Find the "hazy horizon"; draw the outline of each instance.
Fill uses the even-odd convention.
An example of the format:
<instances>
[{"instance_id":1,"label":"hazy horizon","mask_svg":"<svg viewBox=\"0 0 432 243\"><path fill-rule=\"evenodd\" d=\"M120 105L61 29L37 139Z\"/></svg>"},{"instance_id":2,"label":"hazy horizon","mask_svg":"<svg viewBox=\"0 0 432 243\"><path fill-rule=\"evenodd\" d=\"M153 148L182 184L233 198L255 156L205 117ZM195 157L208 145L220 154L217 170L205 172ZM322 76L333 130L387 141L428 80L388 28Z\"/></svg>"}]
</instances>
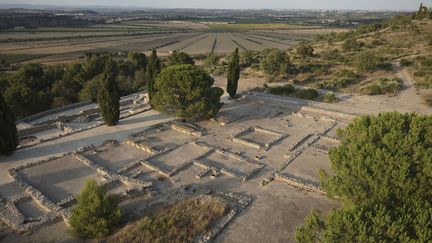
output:
<instances>
[{"instance_id":1,"label":"hazy horizon","mask_svg":"<svg viewBox=\"0 0 432 243\"><path fill-rule=\"evenodd\" d=\"M335 9L365 10L393 10L397 11L406 10L416 10L422 1L427 6L432 6L432 0L423 1L392 0L379 1L371 0L355 1L331 0L318 2L315 0L305 0L301 1L287 0L239 0L235 1L225 0L214 1L204 0L189 0L185 1L167 0L152 1L146 0L129 0L119 4L119 2L114 0L88 0L62 1L63 3L53 0L39 0L35 1L25 0L16 0L13 2L0 0L0 4L15 5L25 4L34 5L51 5L59 7L122 7L126 8L130 7L151 8L182 8L217 9L328 9L337 10Z\"/></svg>"}]
</instances>

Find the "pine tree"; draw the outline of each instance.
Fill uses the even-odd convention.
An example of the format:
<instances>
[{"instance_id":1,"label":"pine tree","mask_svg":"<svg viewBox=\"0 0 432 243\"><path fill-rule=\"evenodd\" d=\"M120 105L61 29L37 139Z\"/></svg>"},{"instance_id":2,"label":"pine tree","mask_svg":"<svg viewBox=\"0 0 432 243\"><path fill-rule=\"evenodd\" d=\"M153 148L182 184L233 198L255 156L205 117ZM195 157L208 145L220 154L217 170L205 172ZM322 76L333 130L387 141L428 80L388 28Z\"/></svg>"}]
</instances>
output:
<instances>
[{"instance_id":1,"label":"pine tree","mask_svg":"<svg viewBox=\"0 0 432 243\"><path fill-rule=\"evenodd\" d=\"M228 68L227 83L227 91L230 96L230 97L234 98L236 95L238 85L238 81L240 76L240 68L238 48L236 48L232 54L230 60Z\"/></svg>"},{"instance_id":2,"label":"pine tree","mask_svg":"<svg viewBox=\"0 0 432 243\"><path fill-rule=\"evenodd\" d=\"M116 81L115 82L116 72L115 62L110 58L106 63L104 71L100 89L98 95L98 102L101 110L102 116L105 122L109 126L113 126L117 124L119 120L120 116L120 96Z\"/></svg>"},{"instance_id":3,"label":"pine tree","mask_svg":"<svg viewBox=\"0 0 432 243\"><path fill-rule=\"evenodd\" d=\"M155 93L155 86L156 78L159 73L161 69L161 65L160 60L157 55L156 49L153 49L152 52L151 56L149 58L147 66L146 73L147 89L151 106L153 107L152 103L152 99Z\"/></svg>"},{"instance_id":4,"label":"pine tree","mask_svg":"<svg viewBox=\"0 0 432 243\"><path fill-rule=\"evenodd\" d=\"M119 224L121 217L121 212L118 206L120 200L117 195L108 194L105 188L98 186L96 180L88 180L86 183L82 191L77 198L77 204L72 208L70 221L69 222L75 234L76 234L82 238L101 238L113 232Z\"/></svg>"},{"instance_id":5,"label":"pine tree","mask_svg":"<svg viewBox=\"0 0 432 243\"><path fill-rule=\"evenodd\" d=\"M12 111L4 99L0 91L0 155L9 155L15 150L18 143L17 138L17 131L15 123L15 117Z\"/></svg>"}]
</instances>

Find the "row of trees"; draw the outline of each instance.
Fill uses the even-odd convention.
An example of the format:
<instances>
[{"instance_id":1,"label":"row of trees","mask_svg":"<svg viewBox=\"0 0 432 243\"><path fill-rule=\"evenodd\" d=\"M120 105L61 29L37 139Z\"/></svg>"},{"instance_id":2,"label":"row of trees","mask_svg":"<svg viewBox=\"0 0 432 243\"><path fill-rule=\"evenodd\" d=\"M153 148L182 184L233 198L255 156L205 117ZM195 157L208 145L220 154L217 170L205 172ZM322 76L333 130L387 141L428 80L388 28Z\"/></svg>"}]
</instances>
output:
<instances>
[{"instance_id":1,"label":"row of trees","mask_svg":"<svg viewBox=\"0 0 432 243\"><path fill-rule=\"evenodd\" d=\"M10 77L4 85L4 96L17 117L24 117L42 111L74 103L79 101L88 100L97 101L98 88L103 78L103 74L106 63L109 58L114 63L112 69L115 74L114 78L119 88L120 95L124 95L135 92L145 85L145 78L147 59L145 55L140 53L131 53L128 58L124 59L115 58L107 54L91 54L87 55L83 63L75 63L67 65L54 65L46 66L39 64L28 64L21 67L15 74Z\"/></svg>"}]
</instances>

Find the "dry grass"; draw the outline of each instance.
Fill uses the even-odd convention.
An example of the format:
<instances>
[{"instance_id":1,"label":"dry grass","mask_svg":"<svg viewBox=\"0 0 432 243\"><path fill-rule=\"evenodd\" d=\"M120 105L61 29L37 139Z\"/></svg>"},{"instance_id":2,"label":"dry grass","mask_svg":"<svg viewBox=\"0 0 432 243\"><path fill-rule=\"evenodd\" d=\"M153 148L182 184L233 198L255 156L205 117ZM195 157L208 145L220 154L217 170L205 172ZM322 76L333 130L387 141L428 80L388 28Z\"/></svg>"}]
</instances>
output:
<instances>
[{"instance_id":1,"label":"dry grass","mask_svg":"<svg viewBox=\"0 0 432 243\"><path fill-rule=\"evenodd\" d=\"M212 198L197 197L197 198L188 199L177 203L160 210L151 215L145 217L137 222L128 225L112 236L108 238L108 242L138 242L142 243L163 242L192 242L199 235L203 234L208 228L210 224L224 215L227 210L227 205L222 201Z\"/></svg>"}]
</instances>

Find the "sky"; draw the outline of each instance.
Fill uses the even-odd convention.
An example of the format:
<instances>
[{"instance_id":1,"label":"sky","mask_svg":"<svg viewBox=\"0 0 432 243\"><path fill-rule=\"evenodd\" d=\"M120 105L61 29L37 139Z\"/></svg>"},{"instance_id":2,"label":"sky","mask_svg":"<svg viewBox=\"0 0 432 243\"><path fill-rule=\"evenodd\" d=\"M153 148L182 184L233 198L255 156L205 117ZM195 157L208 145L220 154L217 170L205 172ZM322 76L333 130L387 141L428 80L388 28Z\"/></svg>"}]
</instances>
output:
<instances>
[{"instance_id":1,"label":"sky","mask_svg":"<svg viewBox=\"0 0 432 243\"><path fill-rule=\"evenodd\" d=\"M63 6L115 6L134 7L175 8L204 8L233 9L350 9L373 10L412 10L417 9L421 2L428 6L432 6L432 0L343 0L125 0L121 1L117 0L75 0L71 1L59 0L0 0L0 4L37 4Z\"/></svg>"}]
</instances>

